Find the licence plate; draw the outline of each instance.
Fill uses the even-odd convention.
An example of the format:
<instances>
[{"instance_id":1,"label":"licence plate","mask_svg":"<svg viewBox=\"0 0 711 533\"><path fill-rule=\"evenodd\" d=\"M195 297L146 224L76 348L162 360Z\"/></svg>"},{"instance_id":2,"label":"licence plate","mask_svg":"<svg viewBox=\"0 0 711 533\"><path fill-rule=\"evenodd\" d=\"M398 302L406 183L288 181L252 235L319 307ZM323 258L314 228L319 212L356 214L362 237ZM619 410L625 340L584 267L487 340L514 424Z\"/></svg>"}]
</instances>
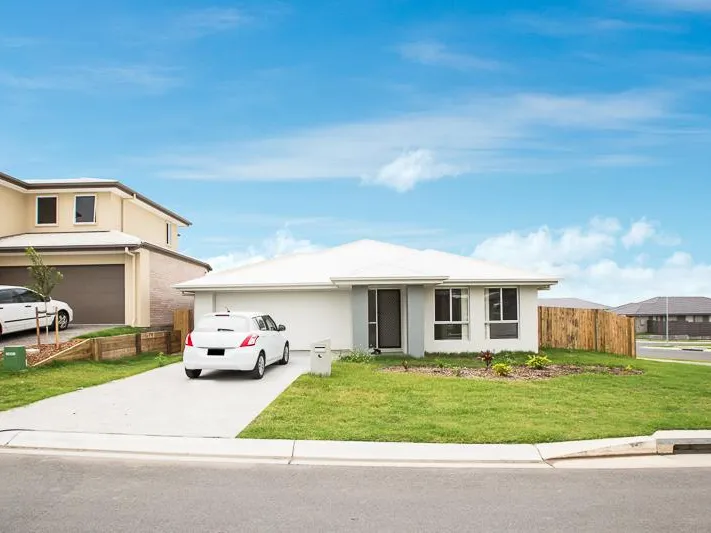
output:
<instances>
[{"instance_id":1,"label":"licence plate","mask_svg":"<svg viewBox=\"0 0 711 533\"><path fill-rule=\"evenodd\" d=\"M218 349L212 348L214 349L208 349L207 354L209 356L224 356L226 350L222 349Z\"/></svg>"}]
</instances>

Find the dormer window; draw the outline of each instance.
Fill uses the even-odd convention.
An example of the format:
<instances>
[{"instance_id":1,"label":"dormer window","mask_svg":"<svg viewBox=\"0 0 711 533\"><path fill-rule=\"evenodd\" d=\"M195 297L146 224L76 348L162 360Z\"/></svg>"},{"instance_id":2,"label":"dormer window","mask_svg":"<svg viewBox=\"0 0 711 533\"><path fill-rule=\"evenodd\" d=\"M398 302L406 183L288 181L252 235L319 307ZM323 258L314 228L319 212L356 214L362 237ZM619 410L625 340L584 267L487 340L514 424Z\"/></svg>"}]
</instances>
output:
<instances>
[{"instance_id":1,"label":"dormer window","mask_svg":"<svg viewBox=\"0 0 711 533\"><path fill-rule=\"evenodd\" d=\"M57 217L57 196L37 196L36 213L36 223L38 226L43 225L57 225L58 222Z\"/></svg>"},{"instance_id":2,"label":"dormer window","mask_svg":"<svg viewBox=\"0 0 711 533\"><path fill-rule=\"evenodd\" d=\"M75 224L96 224L96 195L82 195L75 197Z\"/></svg>"}]
</instances>

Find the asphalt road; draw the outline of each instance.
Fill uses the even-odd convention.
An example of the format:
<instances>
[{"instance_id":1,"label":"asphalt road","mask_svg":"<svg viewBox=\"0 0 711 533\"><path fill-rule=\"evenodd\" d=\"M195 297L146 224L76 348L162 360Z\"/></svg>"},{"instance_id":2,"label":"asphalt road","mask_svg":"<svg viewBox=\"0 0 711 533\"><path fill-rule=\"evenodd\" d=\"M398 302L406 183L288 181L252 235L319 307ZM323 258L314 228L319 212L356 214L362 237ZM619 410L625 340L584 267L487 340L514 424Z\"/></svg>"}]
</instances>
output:
<instances>
[{"instance_id":1,"label":"asphalt road","mask_svg":"<svg viewBox=\"0 0 711 533\"><path fill-rule=\"evenodd\" d=\"M711 352L707 351L702 352L698 351L659 349L659 344L646 343L637 341L637 353L638 357L659 359L670 359L694 361L711 362Z\"/></svg>"},{"instance_id":2,"label":"asphalt road","mask_svg":"<svg viewBox=\"0 0 711 533\"><path fill-rule=\"evenodd\" d=\"M340 531L424 531L627 532L711 532L711 469L597 470L557 470L431 469L316 467L151 462L0 454L0 531L67 532L98 531L166 531L178 533L200 531L282 531L295 532Z\"/></svg>"}]
</instances>

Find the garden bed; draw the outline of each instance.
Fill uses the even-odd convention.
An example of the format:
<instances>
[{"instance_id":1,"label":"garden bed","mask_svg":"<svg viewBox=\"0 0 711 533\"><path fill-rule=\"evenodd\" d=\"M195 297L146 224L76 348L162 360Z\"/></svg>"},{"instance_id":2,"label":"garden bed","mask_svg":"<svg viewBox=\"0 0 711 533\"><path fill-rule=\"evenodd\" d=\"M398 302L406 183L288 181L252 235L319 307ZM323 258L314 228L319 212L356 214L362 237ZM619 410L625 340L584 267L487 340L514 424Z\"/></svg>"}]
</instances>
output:
<instances>
[{"instance_id":1,"label":"garden bed","mask_svg":"<svg viewBox=\"0 0 711 533\"><path fill-rule=\"evenodd\" d=\"M38 352L36 344L26 346L27 354L27 366L30 367L50 358L56 354L73 346L82 342L83 342L83 339L73 339L68 341L62 342L57 347L54 343L42 344ZM3 350L0 348L0 361L2 360Z\"/></svg>"},{"instance_id":2,"label":"garden bed","mask_svg":"<svg viewBox=\"0 0 711 533\"><path fill-rule=\"evenodd\" d=\"M512 366L509 375L498 375L490 368L474 368L464 367L444 368L428 366L417 366L405 368L403 365L386 367L381 370L384 372L421 374L439 377L450 377L476 379L483 379L507 381L548 379L568 375L576 375L585 373L604 374L610 374L618 376L639 375L644 372L636 369L618 367L596 366L550 365L542 369L534 369L523 366Z\"/></svg>"}]
</instances>

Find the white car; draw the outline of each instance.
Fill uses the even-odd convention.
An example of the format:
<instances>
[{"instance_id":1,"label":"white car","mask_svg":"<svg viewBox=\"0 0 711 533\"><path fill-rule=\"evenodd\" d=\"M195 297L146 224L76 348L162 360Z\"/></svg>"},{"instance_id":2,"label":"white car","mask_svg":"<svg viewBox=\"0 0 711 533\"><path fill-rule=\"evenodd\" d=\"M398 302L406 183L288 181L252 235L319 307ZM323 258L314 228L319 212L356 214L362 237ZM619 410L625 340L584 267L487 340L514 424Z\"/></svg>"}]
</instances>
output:
<instances>
[{"instance_id":1,"label":"white car","mask_svg":"<svg viewBox=\"0 0 711 533\"><path fill-rule=\"evenodd\" d=\"M249 371L254 379L262 379L266 366L274 363L289 364L289 343L284 333L286 328L282 325L277 325L269 315L257 312L225 312L205 314L199 321L195 329L187 336L183 359L186 375L191 379L198 378L203 370L209 369Z\"/></svg>"},{"instance_id":2,"label":"white car","mask_svg":"<svg viewBox=\"0 0 711 533\"><path fill-rule=\"evenodd\" d=\"M55 313L59 310L58 319L60 330L66 330L73 318L73 311L67 303L49 298L45 298L39 294L24 287L0 285L0 334L4 334L36 328L36 315L39 310L41 327L50 326L54 327Z\"/></svg>"}]
</instances>

